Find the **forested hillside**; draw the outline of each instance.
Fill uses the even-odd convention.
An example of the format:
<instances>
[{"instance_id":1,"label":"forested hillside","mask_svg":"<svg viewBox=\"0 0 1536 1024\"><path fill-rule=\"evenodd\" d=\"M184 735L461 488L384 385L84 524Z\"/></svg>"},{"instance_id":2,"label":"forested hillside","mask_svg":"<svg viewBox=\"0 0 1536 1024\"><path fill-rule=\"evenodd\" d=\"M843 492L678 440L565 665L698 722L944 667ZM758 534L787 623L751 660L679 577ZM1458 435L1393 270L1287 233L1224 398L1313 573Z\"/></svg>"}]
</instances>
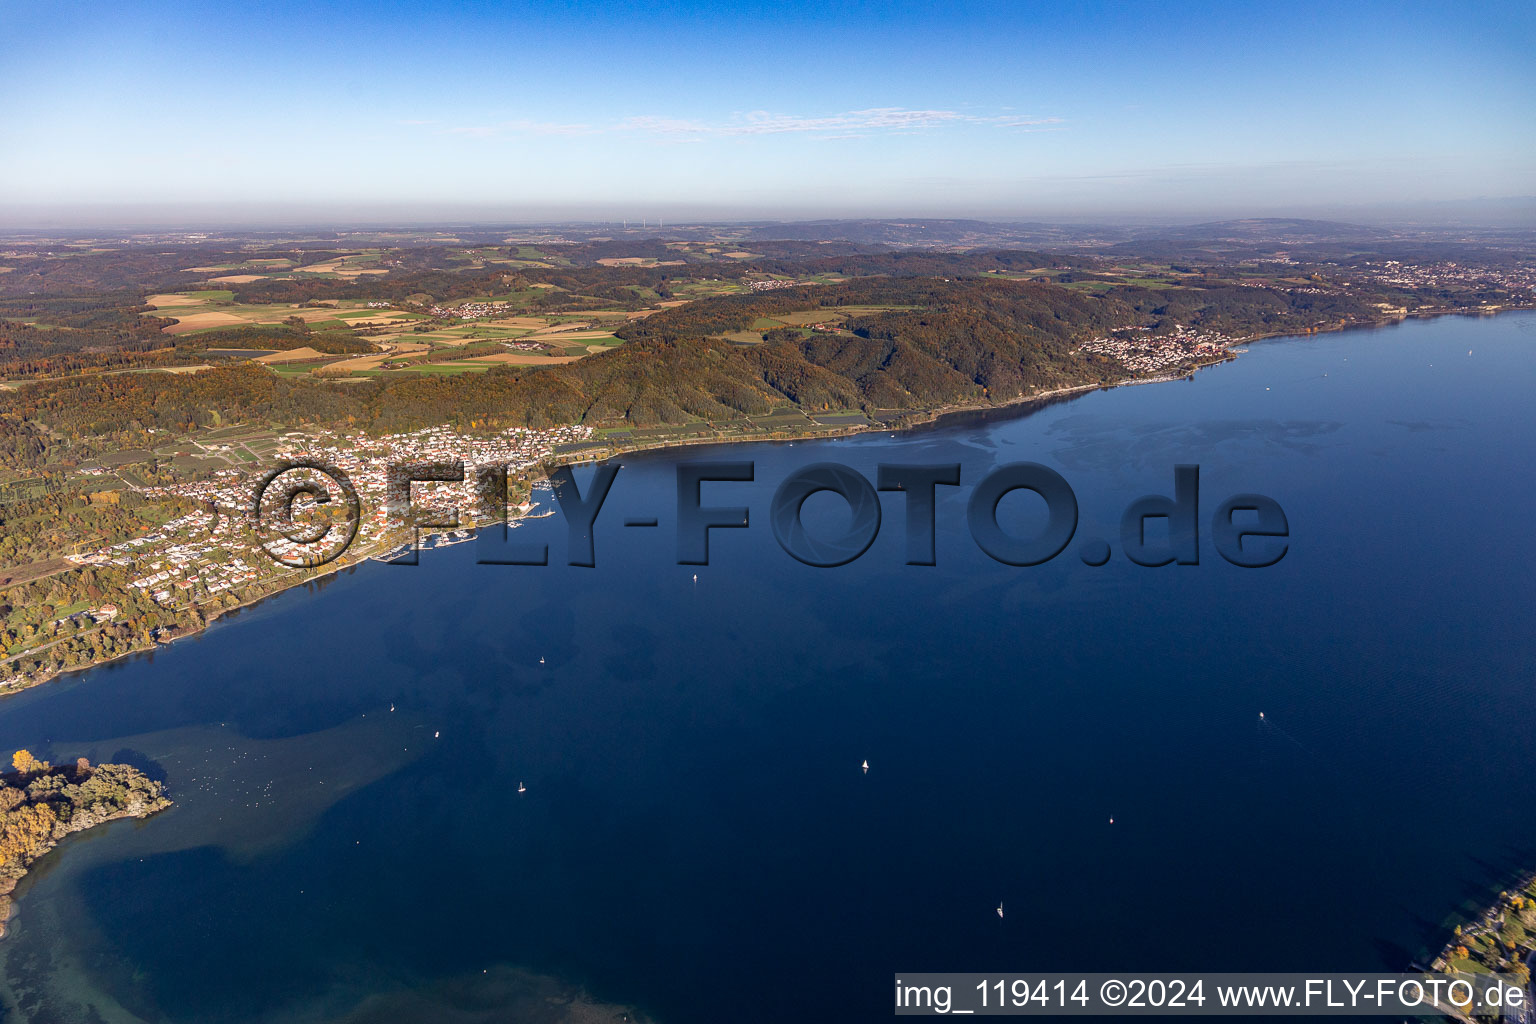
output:
<instances>
[{"instance_id":1,"label":"forested hillside","mask_svg":"<svg viewBox=\"0 0 1536 1024\"><path fill-rule=\"evenodd\" d=\"M1155 332L1186 324L1224 330L1272 330L1365 311L1358 299L1253 288L1157 289L1122 287L1096 293L1015 280L869 277L837 284L705 299L655 314L622 327L625 346L566 365L544 367L500 366L482 374L373 379L341 387L310 379L280 377L249 363L184 375L149 374L89 375L32 384L0 396L0 457L15 466L35 462L45 444L39 424L69 443L109 448L142 444L149 428L175 432L233 420L288 424L351 425L373 431L400 431L440 423L490 428L581 423L593 426L638 426L729 419L789 404L806 409L918 410L958 404L1003 403L1042 389L1123 379L1126 370L1112 359L1075 352L1081 342L1121 325L1143 325ZM837 333L777 330L763 344L739 345L723 338L770 312L841 309L845 318ZM290 331L231 333L219 343L287 347L316 338L295 327Z\"/></svg>"},{"instance_id":2,"label":"forested hillside","mask_svg":"<svg viewBox=\"0 0 1536 1024\"><path fill-rule=\"evenodd\" d=\"M0 415L12 440L3 451L22 460L34 448L18 441L26 423L42 423L71 440L137 444L148 427L177 432L213 422L213 417L296 424L349 422L380 431L411 429L435 423L545 426L563 423L648 425L734 417L789 403L813 410L844 408L914 409L983 399L1008 400L1029 389L1114 377L1116 369L1106 361L1072 355L1072 343L1134 315L1120 300L1084 295L1053 286L990 280L959 282L873 278L842 285L700 301L627 326L628 345L563 367L503 367L476 375L368 381L342 388L311 380L278 378L260 366L240 365L185 375L140 374L94 375L33 384L0 397ZM747 348L716 336L749 322L763 311L891 302L898 299L919 309L879 311L853 319L853 335L792 337Z\"/></svg>"}]
</instances>

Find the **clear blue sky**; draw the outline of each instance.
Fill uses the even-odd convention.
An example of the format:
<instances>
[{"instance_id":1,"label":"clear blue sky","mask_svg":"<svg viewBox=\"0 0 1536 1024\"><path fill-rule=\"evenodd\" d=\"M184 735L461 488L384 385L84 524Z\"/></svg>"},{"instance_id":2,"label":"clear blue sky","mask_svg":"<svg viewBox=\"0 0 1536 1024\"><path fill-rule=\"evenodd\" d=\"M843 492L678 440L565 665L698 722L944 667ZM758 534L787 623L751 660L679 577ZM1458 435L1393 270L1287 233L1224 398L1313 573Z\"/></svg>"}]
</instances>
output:
<instances>
[{"instance_id":1,"label":"clear blue sky","mask_svg":"<svg viewBox=\"0 0 1536 1024\"><path fill-rule=\"evenodd\" d=\"M421 216L546 214L590 219L834 215L1052 216L1109 213L1277 213L1354 205L1536 194L1536 4L1275 3L886 5L814 2L752 5L366 2L6 1L0 5L0 208L75 211L190 209Z\"/></svg>"}]
</instances>

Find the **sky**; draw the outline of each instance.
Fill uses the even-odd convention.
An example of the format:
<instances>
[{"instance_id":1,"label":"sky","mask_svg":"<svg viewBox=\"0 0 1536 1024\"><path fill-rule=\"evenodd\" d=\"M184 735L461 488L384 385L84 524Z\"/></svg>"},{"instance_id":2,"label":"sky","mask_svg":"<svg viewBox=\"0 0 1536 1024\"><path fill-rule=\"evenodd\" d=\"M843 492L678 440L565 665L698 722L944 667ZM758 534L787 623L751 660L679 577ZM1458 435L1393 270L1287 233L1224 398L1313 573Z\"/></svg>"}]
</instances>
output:
<instances>
[{"instance_id":1,"label":"sky","mask_svg":"<svg viewBox=\"0 0 1536 1024\"><path fill-rule=\"evenodd\" d=\"M205 218L212 221L612 220L963 216L1000 219L1297 215L1536 194L1536 5L1375 3L869 4L832 2L736 4L265 0L261 4L178 0L0 0L0 224L104 223Z\"/></svg>"}]
</instances>

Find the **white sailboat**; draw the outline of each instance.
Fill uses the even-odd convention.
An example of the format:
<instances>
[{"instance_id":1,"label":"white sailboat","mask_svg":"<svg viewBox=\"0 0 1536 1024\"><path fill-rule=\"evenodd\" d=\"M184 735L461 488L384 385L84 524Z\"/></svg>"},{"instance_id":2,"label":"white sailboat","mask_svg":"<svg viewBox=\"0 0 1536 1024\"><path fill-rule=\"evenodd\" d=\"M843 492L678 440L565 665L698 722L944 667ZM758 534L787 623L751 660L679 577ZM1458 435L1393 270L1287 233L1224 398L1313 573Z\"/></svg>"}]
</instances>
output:
<instances>
[{"instance_id":1,"label":"white sailboat","mask_svg":"<svg viewBox=\"0 0 1536 1024\"><path fill-rule=\"evenodd\" d=\"M867 759L864 759L861 766L863 772L866 773L869 771L869 763Z\"/></svg>"},{"instance_id":2,"label":"white sailboat","mask_svg":"<svg viewBox=\"0 0 1536 1024\"><path fill-rule=\"evenodd\" d=\"M997 914L1000 919L1004 917L1004 911L1003 904L1001 901L996 909Z\"/></svg>"},{"instance_id":3,"label":"white sailboat","mask_svg":"<svg viewBox=\"0 0 1536 1024\"><path fill-rule=\"evenodd\" d=\"M518 794L522 794L526 792L526 787L523 782L520 781L517 790Z\"/></svg>"}]
</instances>

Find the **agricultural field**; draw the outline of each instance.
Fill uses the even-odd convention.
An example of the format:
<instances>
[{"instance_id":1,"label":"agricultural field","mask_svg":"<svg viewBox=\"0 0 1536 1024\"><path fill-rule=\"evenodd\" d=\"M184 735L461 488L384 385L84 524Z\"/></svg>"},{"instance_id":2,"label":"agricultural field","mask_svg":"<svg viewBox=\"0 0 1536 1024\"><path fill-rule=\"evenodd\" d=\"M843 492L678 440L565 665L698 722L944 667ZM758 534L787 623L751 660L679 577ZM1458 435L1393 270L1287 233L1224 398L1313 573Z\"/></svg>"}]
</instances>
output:
<instances>
[{"instance_id":1,"label":"agricultural field","mask_svg":"<svg viewBox=\"0 0 1536 1024\"><path fill-rule=\"evenodd\" d=\"M386 275L401 268L398 251L386 246L314 251L311 263L295 257L254 256L242 259L233 253L221 261L182 268L185 272L207 274L206 284L245 284L259 281L304 280L358 281ZM491 267L552 270L576 265L568 256L519 243L510 248L484 245L451 250L438 257L436 266L452 270L481 270ZM673 265L671 261L658 261L645 257L611 260L609 266L642 266ZM459 240L451 237L437 237L430 241L450 246ZM359 237L359 241L390 240Z\"/></svg>"},{"instance_id":2,"label":"agricultural field","mask_svg":"<svg viewBox=\"0 0 1536 1024\"><path fill-rule=\"evenodd\" d=\"M742 345L761 344L769 332L786 328L794 329L807 338L815 333L847 334L848 330L844 325L849 318L876 312L913 309L917 307L893 305L846 305L835 307L790 312L757 317L748 328L724 334L726 340Z\"/></svg>"},{"instance_id":3,"label":"agricultural field","mask_svg":"<svg viewBox=\"0 0 1536 1024\"><path fill-rule=\"evenodd\" d=\"M372 265L380 262L382 254L378 252L363 253L340 256L323 262L293 268L293 274L317 275L342 279L351 280L367 275L383 275L388 273L388 269Z\"/></svg>"},{"instance_id":4,"label":"agricultural field","mask_svg":"<svg viewBox=\"0 0 1536 1024\"><path fill-rule=\"evenodd\" d=\"M616 348L623 342L614 332L630 321L688 300L673 300L645 310L599 310L576 313L531 314L520 308L542 292L531 288L522 292L474 298L451 307L371 308L362 299L300 304L241 304L228 289L209 289L151 295L145 300L156 316L175 319L164 333L181 336L239 327L276 328L297 318L312 332L344 330L378 347L376 352L335 354L302 345L277 351L250 350L247 357L286 378L313 374L337 380L410 373L445 375L482 372L496 365L559 365ZM241 351L211 347L209 351L221 358L241 358Z\"/></svg>"},{"instance_id":5,"label":"agricultural field","mask_svg":"<svg viewBox=\"0 0 1536 1024\"><path fill-rule=\"evenodd\" d=\"M243 284L258 281L315 278L342 280L355 280L370 275L385 275L390 269L381 265L386 251L382 249L339 252L320 261L301 265L289 257L255 257L183 268L188 272L207 274L209 284Z\"/></svg>"},{"instance_id":6,"label":"agricultural field","mask_svg":"<svg viewBox=\"0 0 1536 1024\"><path fill-rule=\"evenodd\" d=\"M312 330L343 329L366 326L408 326L412 321L426 319L422 315L400 310L366 308L366 303L358 300L338 300L319 306L304 307L287 304L243 304L235 302L233 291L211 289L151 295L144 300L157 316L172 318L178 322L165 329L166 334L178 335L233 327L276 326L293 317L303 320Z\"/></svg>"}]
</instances>

